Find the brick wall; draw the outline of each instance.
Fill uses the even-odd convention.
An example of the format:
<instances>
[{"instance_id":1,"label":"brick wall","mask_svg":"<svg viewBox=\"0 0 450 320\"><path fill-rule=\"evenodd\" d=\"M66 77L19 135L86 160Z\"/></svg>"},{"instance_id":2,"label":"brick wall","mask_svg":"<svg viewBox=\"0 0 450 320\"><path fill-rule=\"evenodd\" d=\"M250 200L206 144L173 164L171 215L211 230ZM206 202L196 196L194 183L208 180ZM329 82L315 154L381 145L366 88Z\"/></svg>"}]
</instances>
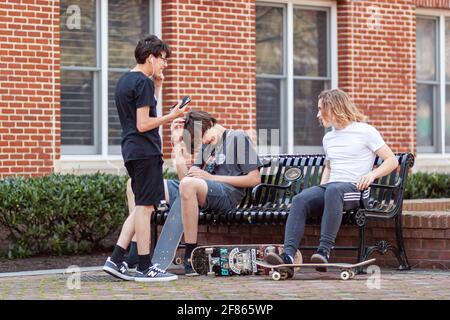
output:
<instances>
[{"instance_id":1,"label":"brick wall","mask_svg":"<svg viewBox=\"0 0 450 320\"><path fill-rule=\"evenodd\" d=\"M437 8L442 9L450 9L450 0L415 0L415 3L417 7L429 8L433 8L433 9Z\"/></svg>"},{"instance_id":2,"label":"brick wall","mask_svg":"<svg viewBox=\"0 0 450 320\"><path fill-rule=\"evenodd\" d=\"M450 265L450 212L404 212L403 233L408 259L411 266L418 268L427 268L448 269ZM283 243L284 237L284 226L249 226L200 226L198 243L202 245L211 244L278 243ZM381 221L369 221L366 230L366 243L370 246L381 240L388 240L390 244L396 246L394 221L387 222ZM358 231L356 227L342 226L336 240L336 246L358 246ZM320 235L320 226L307 226L305 230L305 236L300 245L304 246L317 246ZM384 267L398 267L398 263L394 255L390 252L384 256L374 252L371 258L377 258L377 265ZM331 257L332 261L354 263L356 258L356 251L340 251L334 250ZM302 250L305 261L309 261L310 257L314 252L310 250Z\"/></svg>"},{"instance_id":3,"label":"brick wall","mask_svg":"<svg viewBox=\"0 0 450 320\"><path fill-rule=\"evenodd\" d=\"M247 130L256 127L256 85L255 4L253 0L225 1L166 0L162 2L162 37L172 48L173 54L169 62L169 67L165 72L166 77L163 94L164 100L164 113L168 111L168 107L183 96L190 95L192 99L191 105L193 109L200 109L211 113L219 119L220 123L229 128ZM169 155L171 151L167 144L170 136L168 125L164 129L165 144L164 154Z\"/></svg>"},{"instance_id":4,"label":"brick wall","mask_svg":"<svg viewBox=\"0 0 450 320\"><path fill-rule=\"evenodd\" d=\"M409 0L388 1L382 0L370 1L338 1L338 52L339 86L350 94L357 106L369 117L370 123L374 125L381 131L389 145L397 152L414 151L416 144L415 124L416 118L415 82L416 78L415 63L415 7L413 1Z\"/></svg>"},{"instance_id":5,"label":"brick wall","mask_svg":"<svg viewBox=\"0 0 450 320\"><path fill-rule=\"evenodd\" d=\"M0 5L0 178L10 175L21 175L28 176L49 174L53 169L53 160L59 157L60 132L59 127L59 95L59 1L19 0L5 0Z\"/></svg>"}]
</instances>

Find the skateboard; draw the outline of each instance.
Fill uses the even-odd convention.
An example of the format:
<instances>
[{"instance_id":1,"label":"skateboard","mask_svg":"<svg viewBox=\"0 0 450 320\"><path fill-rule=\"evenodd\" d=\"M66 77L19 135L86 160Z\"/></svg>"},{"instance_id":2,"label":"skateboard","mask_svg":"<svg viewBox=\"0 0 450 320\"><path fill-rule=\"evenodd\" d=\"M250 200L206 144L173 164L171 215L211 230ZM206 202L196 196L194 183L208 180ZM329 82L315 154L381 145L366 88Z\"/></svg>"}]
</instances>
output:
<instances>
[{"instance_id":1,"label":"skateboard","mask_svg":"<svg viewBox=\"0 0 450 320\"><path fill-rule=\"evenodd\" d=\"M158 268L165 270L171 265L172 261L176 264L181 264L181 258L174 259L176 255L177 249L182 237L183 233L183 226L182 221L181 210L173 210L169 212L169 213L164 224L159 237L151 260L153 264L158 264Z\"/></svg>"},{"instance_id":2,"label":"skateboard","mask_svg":"<svg viewBox=\"0 0 450 320\"><path fill-rule=\"evenodd\" d=\"M283 245L279 244L244 244L240 245L223 245L201 246L194 249L191 255L191 260L192 266L195 272L201 275L215 276L252 275L268 274L268 270L256 264L258 259L263 259L270 252L274 252L279 254L283 252ZM303 259L299 250L295 257L295 262L301 264Z\"/></svg>"},{"instance_id":3,"label":"skateboard","mask_svg":"<svg viewBox=\"0 0 450 320\"><path fill-rule=\"evenodd\" d=\"M277 281L281 279L283 280L287 279L287 273L280 270L281 268L290 267L294 267L294 272L299 270L301 268L310 268L323 267L332 268L340 270L340 278L343 280L353 279L356 275L354 271L356 268L364 266L372 263L377 259L371 259L356 264L338 263L314 264L315 263L296 264L298 263L290 264L285 264L273 265L260 260L256 261L256 265L271 270L269 274L273 280Z\"/></svg>"}]
</instances>

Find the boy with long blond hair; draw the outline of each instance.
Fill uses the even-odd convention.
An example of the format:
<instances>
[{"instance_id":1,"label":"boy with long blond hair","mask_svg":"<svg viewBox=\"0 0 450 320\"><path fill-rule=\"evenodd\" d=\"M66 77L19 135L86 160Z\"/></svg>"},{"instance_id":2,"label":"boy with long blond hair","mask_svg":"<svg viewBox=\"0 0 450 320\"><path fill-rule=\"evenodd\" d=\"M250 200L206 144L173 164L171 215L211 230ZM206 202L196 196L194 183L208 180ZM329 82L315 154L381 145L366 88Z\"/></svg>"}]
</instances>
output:
<instances>
[{"instance_id":1,"label":"boy with long blond hair","mask_svg":"<svg viewBox=\"0 0 450 320\"><path fill-rule=\"evenodd\" d=\"M317 252L311 257L311 263L328 263L331 249L334 245L336 236L341 224L343 211L359 207L360 200L367 201L369 196L369 186L376 179L386 175L398 167L398 162L393 152L386 144L378 131L372 126L364 122L366 118L354 105L346 93L338 89L322 91L318 98L318 120L326 128L333 128L323 137L323 146L326 156L326 165L322 177L320 185L306 189L294 197L285 229L284 253L280 255L271 252L266 259L270 264L292 264L295 253L303 237L306 219L312 216L322 215L320 242ZM372 167L377 154L383 161L382 165L372 171ZM289 277L293 276L293 268L286 268ZM326 267L319 267L318 271L326 271Z\"/></svg>"}]
</instances>

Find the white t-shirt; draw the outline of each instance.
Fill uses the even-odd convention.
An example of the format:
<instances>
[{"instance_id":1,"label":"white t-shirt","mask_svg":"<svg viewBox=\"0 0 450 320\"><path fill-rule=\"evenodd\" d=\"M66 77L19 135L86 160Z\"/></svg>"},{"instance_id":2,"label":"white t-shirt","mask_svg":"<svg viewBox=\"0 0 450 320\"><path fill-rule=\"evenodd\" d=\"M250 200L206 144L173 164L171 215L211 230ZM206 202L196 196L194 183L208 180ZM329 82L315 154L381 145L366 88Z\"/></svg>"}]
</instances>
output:
<instances>
[{"instance_id":1,"label":"white t-shirt","mask_svg":"<svg viewBox=\"0 0 450 320\"><path fill-rule=\"evenodd\" d=\"M334 129L323 137L323 145L326 155L326 159L330 161L330 178L329 182L349 182L356 183L360 177L369 173L372 169L376 155L375 152L380 148L385 145L385 143L379 132L375 128L368 124L360 122L353 122L343 129Z\"/></svg>"}]
</instances>

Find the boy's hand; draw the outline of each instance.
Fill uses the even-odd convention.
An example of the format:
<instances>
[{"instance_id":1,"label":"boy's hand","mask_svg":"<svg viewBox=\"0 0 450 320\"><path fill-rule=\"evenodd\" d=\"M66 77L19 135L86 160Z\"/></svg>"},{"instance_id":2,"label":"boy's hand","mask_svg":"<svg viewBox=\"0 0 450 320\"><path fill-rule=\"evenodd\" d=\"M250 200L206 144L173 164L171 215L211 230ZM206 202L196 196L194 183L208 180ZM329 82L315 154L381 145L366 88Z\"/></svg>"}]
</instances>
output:
<instances>
[{"instance_id":1,"label":"boy's hand","mask_svg":"<svg viewBox=\"0 0 450 320\"><path fill-rule=\"evenodd\" d=\"M182 108L180 108L181 104L182 104L182 100L179 100L178 104L172 109L171 110L170 115L171 115L175 118L183 117L184 115L190 111L190 106L188 105L186 105Z\"/></svg>"},{"instance_id":2,"label":"boy's hand","mask_svg":"<svg viewBox=\"0 0 450 320\"><path fill-rule=\"evenodd\" d=\"M177 118L173 120L170 127L171 133L172 143L175 145L183 140L183 135L185 119L183 118Z\"/></svg>"},{"instance_id":3,"label":"boy's hand","mask_svg":"<svg viewBox=\"0 0 450 320\"><path fill-rule=\"evenodd\" d=\"M372 172L364 176L360 177L357 183L357 188L362 191L363 190L365 190L374 182L375 178L374 174Z\"/></svg>"},{"instance_id":4,"label":"boy's hand","mask_svg":"<svg viewBox=\"0 0 450 320\"><path fill-rule=\"evenodd\" d=\"M153 80L155 87L162 87L162 85L164 81L164 76L162 72L158 75L153 75Z\"/></svg>"},{"instance_id":5,"label":"boy's hand","mask_svg":"<svg viewBox=\"0 0 450 320\"><path fill-rule=\"evenodd\" d=\"M213 180L213 175L197 167L194 166L190 168L188 173L187 176L190 177L200 178L208 180Z\"/></svg>"}]
</instances>

